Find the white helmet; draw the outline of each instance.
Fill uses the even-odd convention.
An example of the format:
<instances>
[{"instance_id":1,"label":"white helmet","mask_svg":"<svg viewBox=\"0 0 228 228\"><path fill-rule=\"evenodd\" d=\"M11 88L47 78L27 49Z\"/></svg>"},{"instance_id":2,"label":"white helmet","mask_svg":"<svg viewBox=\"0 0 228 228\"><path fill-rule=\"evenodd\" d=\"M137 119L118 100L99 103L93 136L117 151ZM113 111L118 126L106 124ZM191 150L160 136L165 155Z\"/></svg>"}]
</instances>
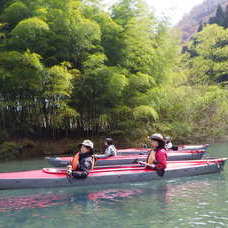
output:
<instances>
[{"instance_id":1,"label":"white helmet","mask_svg":"<svg viewBox=\"0 0 228 228\"><path fill-rule=\"evenodd\" d=\"M151 136L150 137L151 140L156 140L163 141L164 143L164 138L161 134L157 133L156 133Z\"/></svg>"},{"instance_id":2,"label":"white helmet","mask_svg":"<svg viewBox=\"0 0 228 228\"><path fill-rule=\"evenodd\" d=\"M90 140L85 140L79 145L82 145L88 147L92 149L94 149L94 145L92 141Z\"/></svg>"}]
</instances>

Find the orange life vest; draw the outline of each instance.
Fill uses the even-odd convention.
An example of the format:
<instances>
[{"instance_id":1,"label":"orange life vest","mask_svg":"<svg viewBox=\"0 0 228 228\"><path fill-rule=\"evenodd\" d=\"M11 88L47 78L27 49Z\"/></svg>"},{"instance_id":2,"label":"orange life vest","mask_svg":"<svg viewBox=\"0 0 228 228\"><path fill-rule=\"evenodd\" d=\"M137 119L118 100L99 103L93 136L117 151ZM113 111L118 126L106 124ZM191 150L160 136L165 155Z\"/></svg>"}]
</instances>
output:
<instances>
[{"instance_id":1,"label":"orange life vest","mask_svg":"<svg viewBox=\"0 0 228 228\"><path fill-rule=\"evenodd\" d=\"M148 156L147 159L147 161L146 162L150 165L154 164L155 163L156 163L155 151L151 151Z\"/></svg>"},{"instance_id":2,"label":"orange life vest","mask_svg":"<svg viewBox=\"0 0 228 228\"><path fill-rule=\"evenodd\" d=\"M77 170L79 165L79 158L80 156L79 151L73 158L71 161L72 170ZM95 165L96 161L94 154L92 157L92 165L91 169L93 169Z\"/></svg>"},{"instance_id":3,"label":"orange life vest","mask_svg":"<svg viewBox=\"0 0 228 228\"><path fill-rule=\"evenodd\" d=\"M77 169L79 165L79 152L76 154L75 155L71 161L72 170L77 170Z\"/></svg>"}]
</instances>

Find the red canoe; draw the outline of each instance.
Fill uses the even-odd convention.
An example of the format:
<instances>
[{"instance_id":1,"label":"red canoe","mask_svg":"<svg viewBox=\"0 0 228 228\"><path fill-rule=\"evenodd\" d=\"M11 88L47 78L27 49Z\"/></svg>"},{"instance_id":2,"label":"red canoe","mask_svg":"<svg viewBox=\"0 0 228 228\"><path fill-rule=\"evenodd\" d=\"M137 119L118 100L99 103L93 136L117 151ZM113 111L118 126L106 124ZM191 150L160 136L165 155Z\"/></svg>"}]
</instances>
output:
<instances>
[{"instance_id":1,"label":"red canoe","mask_svg":"<svg viewBox=\"0 0 228 228\"><path fill-rule=\"evenodd\" d=\"M152 149L150 148L129 148L125 149L118 149L117 151L118 155L130 155L137 154L141 155L146 154ZM199 150L206 150L209 145L210 144L205 144L201 145L184 145L178 146L178 150L174 152L180 152L189 151L194 150L192 151ZM171 152L174 150L168 150Z\"/></svg>"},{"instance_id":2,"label":"red canoe","mask_svg":"<svg viewBox=\"0 0 228 228\"><path fill-rule=\"evenodd\" d=\"M84 186L106 184L115 184L131 182L140 182L161 179L175 178L179 177L200 175L220 172L223 168L226 158L220 159L201 160L185 161L174 161L168 162L168 165L164 175L162 177L157 174L156 170L148 169L139 165L106 167L97 168L91 171L87 178L83 179L67 178L65 169L49 168L41 170L26 171L22 172L0 173L0 189L8 189L31 188L59 187L76 186Z\"/></svg>"},{"instance_id":3,"label":"red canoe","mask_svg":"<svg viewBox=\"0 0 228 228\"><path fill-rule=\"evenodd\" d=\"M129 164L136 163L139 161L145 161L147 157L147 155L139 155L135 154L137 155L122 155L114 156L107 158L97 159L96 164L96 166L112 165L116 165ZM170 161L183 160L195 160L200 159L206 154L205 150L190 151L186 150L184 151L168 151L168 160ZM69 163L72 158L73 157L46 157L46 158L51 165L57 167L63 167L69 165Z\"/></svg>"}]
</instances>

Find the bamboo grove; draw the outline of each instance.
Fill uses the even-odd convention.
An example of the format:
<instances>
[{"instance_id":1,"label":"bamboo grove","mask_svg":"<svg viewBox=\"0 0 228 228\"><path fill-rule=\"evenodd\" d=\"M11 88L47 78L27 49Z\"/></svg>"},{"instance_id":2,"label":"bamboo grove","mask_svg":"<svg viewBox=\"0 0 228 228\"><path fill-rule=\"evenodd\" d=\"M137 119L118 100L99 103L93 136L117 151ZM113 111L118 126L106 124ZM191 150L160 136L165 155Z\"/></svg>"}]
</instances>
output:
<instances>
[{"instance_id":1,"label":"bamboo grove","mask_svg":"<svg viewBox=\"0 0 228 228\"><path fill-rule=\"evenodd\" d=\"M219 78L227 74L228 45L228 34L227 29L214 24L205 26L189 43L187 51L183 54L178 32L170 28L167 21L156 18L148 6L141 0L119 0L108 11L99 1L85 0L1 0L0 11L0 137L6 135L12 137L50 137L55 138L76 136L81 137L91 137L101 135L108 135L138 139L152 132L157 131L171 135L178 139L193 139L218 136L225 133L227 129L226 125L228 120L228 94L225 83L218 83Z\"/></svg>"}]
</instances>

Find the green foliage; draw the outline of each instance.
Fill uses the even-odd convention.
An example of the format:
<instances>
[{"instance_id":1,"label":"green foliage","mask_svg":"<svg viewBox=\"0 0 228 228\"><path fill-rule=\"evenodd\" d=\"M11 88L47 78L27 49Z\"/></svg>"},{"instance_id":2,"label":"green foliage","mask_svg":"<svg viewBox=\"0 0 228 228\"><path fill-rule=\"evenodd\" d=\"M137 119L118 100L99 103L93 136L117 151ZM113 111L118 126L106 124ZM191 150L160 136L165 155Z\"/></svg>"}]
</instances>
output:
<instances>
[{"instance_id":1,"label":"green foliage","mask_svg":"<svg viewBox=\"0 0 228 228\"><path fill-rule=\"evenodd\" d=\"M21 1L13 1L8 7L4 9L3 14L1 16L2 20L5 22L12 24L16 24L22 20L31 16L31 13L27 6Z\"/></svg>"},{"instance_id":2,"label":"green foliage","mask_svg":"<svg viewBox=\"0 0 228 228\"><path fill-rule=\"evenodd\" d=\"M72 6L67 9L49 9L49 13L47 19L48 23L52 31L52 36L49 41L52 47L47 55L49 55L49 64L55 64L61 61L68 61L72 63L76 67L81 68L82 62L84 62L87 57L89 53L96 49L100 49L99 44L101 37L101 33L99 25L94 21L89 20L84 17L80 11L79 7Z\"/></svg>"},{"instance_id":3,"label":"green foliage","mask_svg":"<svg viewBox=\"0 0 228 228\"><path fill-rule=\"evenodd\" d=\"M148 5L142 0L122 0L115 4L112 10L112 18L119 24L123 26L126 26L131 19L134 18L141 18L149 15Z\"/></svg>"},{"instance_id":4,"label":"green foliage","mask_svg":"<svg viewBox=\"0 0 228 228\"><path fill-rule=\"evenodd\" d=\"M14 48L15 49L22 51L29 49L32 51L42 54L44 50L48 47L48 43L47 42L49 38L50 34L50 32L48 24L42 20L38 18L32 17L34 18L29 18L21 21L18 24L12 31L11 34L12 38L9 42Z\"/></svg>"},{"instance_id":5,"label":"green foliage","mask_svg":"<svg viewBox=\"0 0 228 228\"><path fill-rule=\"evenodd\" d=\"M1 144L6 141L9 137L9 135L7 131L5 130L1 130L0 133L0 144Z\"/></svg>"},{"instance_id":6,"label":"green foliage","mask_svg":"<svg viewBox=\"0 0 228 228\"><path fill-rule=\"evenodd\" d=\"M168 22L158 20L143 0L120 0L109 11L105 11L100 1L88 0L83 1L75 0L19 0L14 1L6 0L0 10L0 128L11 136L51 137L56 138L66 136L77 136L89 137L106 134L122 137L126 136L133 140L139 140L155 131L171 135L180 140L204 138L208 135L212 137L222 134L226 131L227 115L227 91L215 85L227 72L228 51L227 46L228 35L227 30L217 25L211 25L203 28L190 43L189 53L181 54L181 46L176 32L167 26ZM12 149L2 149L8 153Z\"/></svg>"},{"instance_id":7,"label":"green foliage","mask_svg":"<svg viewBox=\"0 0 228 228\"><path fill-rule=\"evenodd\" d=\"M72 76L65 67L61 66L54 66L47 70L47 77L46 79L48 80L46 84L44 89L45 91L44 95L48 97L53 96L70 96L72 87L71 83L72 77Z\"/></svg>"},{"instance_id":8,"label":"green foliage","mask_svg":"<svg viewBox=\"0 0 228 228\"><path fill-rule=\"evenodd\" d=\"M102 12L98 11L94 12L94 9L87 6L86 9L86 16L97 22L99 24L101 31L101 46L103 47L105 55L106 55L109 61L108 62L109 65L114 65L119 64L117 63L121 61L121 54L120 50L123 48L123 44L121 40L122 36L121 32L123 31L123 28L114 21L112 19L107 13Z\"/></svg>"},{"instance_id":9,"label":"green foliage","mask_svg":"<svg viewBox=\"0 0 228 228\"><path fill-rule=\"evenodd\" d=\"M5 142L0 145L0 160L7 160L14 159L18 157L19 157L19 156L21 152L22 146L16 143L12 142Z\"/></svg>"},{"instance_id":10,"label":"green foliage","mask_svg":"<svg viewBox=\"0 0 228 228\"><path fill-rule=\"evenodd\" d=\"M154 124L155 128L159 131L164 132L183 142L188 138L190 142L195 140L204 139L211 139L225 134L227 128L228 114L227 110L228 105L227 98L228 94L226 90L225 91L217 86L203 86L197 87L183 86L175 89L168 87L159 90L151 91L151 95L158 97L156 102L162 123L158 122ZM188 137L191 135L191 138Z\"/></svg>"},{"instance_id":11,"label":"green foliage","mask_svg":"<svg viewBox=\"0 0 228 228\"><path fill-rule=\"evenodd\" d=\"M43 67L40 61L40 56L34 53L26 52L24 54L14 51L9 52L4 52L0 53L0 82L1 93L5 93L7 95L11 94L24 96L31 95L40 90L41 78L41 74ZM11 97L14 99L16 97Z\"/></svg>"},{"instance_id":12,"label":"green foliage","mask_svg":"<svg viewBox=\"0 0 228 228\"><path fill-rule=\"evenodd\" d=\"M190 68L190 80L194 83L203 83L210 84L220 80L218 79L225 74L227 74L228 60L228 48L227 44L228 38L228 30L214 24L215 25L209 25L205 27L202 31L196 34L192 43L190 47L190 52L195 53L188 63Z\"/></svg>"},{"instance_id":13,"label":"green foliage","mask_svg":"<svg viewBox=\"0 0 228 228\"><path fill-rule=\"evenodd\" d=\"M153 108L149 106L142 105L137 107L133 109L133 115L136 121L145 121L149 122L153 120L157 120L158 118L158 114Z\"/></svg>"},{"instance_id":14,"label":"green foliage","mask_svg":"<svg viewBox=\"0 0 228 228\"><path fill-rule=\"evenodd\" d=\"M144 92L151 88L151 87L156 85L154 78L147 74L142 74L144 73L137 72L137 73L132 75L129 79L130 84L130 88L137 91Z\"/></svg>"}]
</instances>

